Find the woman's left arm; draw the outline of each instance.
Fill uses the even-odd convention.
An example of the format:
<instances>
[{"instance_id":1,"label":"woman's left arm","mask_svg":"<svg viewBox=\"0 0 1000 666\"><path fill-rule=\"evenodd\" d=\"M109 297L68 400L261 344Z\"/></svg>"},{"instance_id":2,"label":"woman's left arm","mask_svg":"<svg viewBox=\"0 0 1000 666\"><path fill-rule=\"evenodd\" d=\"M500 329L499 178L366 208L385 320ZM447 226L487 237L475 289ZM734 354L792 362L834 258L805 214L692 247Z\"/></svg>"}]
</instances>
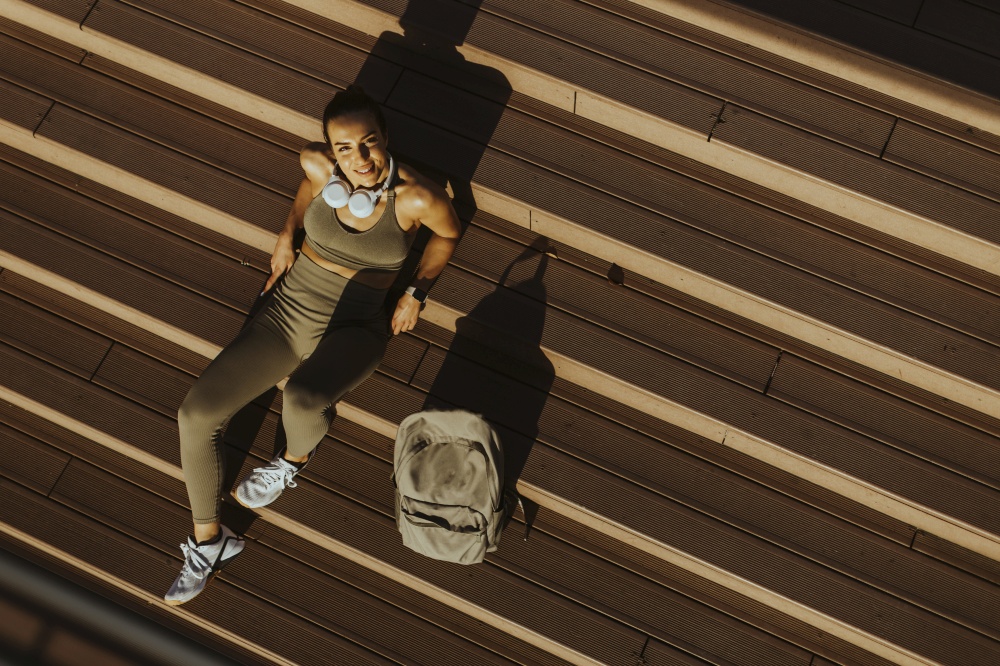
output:
<instances>
[{"instance_id":1,"label":"woman's left arm","mask_svg":"<svg viewBox=\"0 0 1000 666\"><path fill-rule=\"evenodd\" d=\"M411 201L419 213L419 223L426 226L433 232L424 249L417 274L410 286L425 292L429 290L434 281L446 266L456 247L461 233L461 224L449 199L443 190L431 186L421 188L418 196L412 197ZM416 325L422 304L410 294L403 294L397 304L392 320L392 328L394 334L412 330Z\"/></svg>"}]
</instances>

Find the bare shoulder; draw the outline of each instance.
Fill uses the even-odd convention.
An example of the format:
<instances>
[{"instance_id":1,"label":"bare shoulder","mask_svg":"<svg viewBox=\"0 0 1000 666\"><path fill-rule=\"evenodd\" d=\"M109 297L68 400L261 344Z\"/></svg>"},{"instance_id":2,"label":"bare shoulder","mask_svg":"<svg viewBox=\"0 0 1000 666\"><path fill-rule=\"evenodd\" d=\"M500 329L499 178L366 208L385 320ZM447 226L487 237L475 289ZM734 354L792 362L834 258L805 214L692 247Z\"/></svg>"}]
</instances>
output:
<instances>
[{"instance_id":1,"label":"bare shoulder","mask_svg":"<svg viewBox=\"0 0 1000 666\"><path fill-rule=\"evenodd\" d=\"M402 163L398 165L397 178L394 187L396 194L396 206L399 213L411 215L419 220L428 212L443 205L450 205L450 199L446 191L436 183L409 165Z\"/></svg>"},{"instance_id":2,"label":"bare shoulder","mask_svg":"<svg viewBox=\"0 0 1000 666\"><path fill-rule=\"evenodd\" d=\"M421 209L441 201L448 201L448 196L446 191L431 180L409 165L400 163L397 169L397 178L394 188L397 194L397 205L403 205L408 208Z\"/></svg>"},{"instance_id":3,"label":"bare shoulder","mask_svg":"<svg viewBox=\"0 0 1000 666\"><path fill-rule=\"evenodd\" d=\"M456 239L460 234L461 226L447 193L443 188L408 165L400 164L398 168L398 179L395 187L397 216L405 227L427 225L435 234Z\"/></svg>"},{"instance_id":4,"label":"bare shoulder","mask_svg":"<svg viewBox=\"0 0 1000 666\"><path fill-rule=\"evenodd\" d=\"M320 142L313 142L306 145L300 152L300 163L306 176L311 182L316 193L326 184L333 172L334 162L330 155L328 144Z\"/></svg>"}]
</instances>

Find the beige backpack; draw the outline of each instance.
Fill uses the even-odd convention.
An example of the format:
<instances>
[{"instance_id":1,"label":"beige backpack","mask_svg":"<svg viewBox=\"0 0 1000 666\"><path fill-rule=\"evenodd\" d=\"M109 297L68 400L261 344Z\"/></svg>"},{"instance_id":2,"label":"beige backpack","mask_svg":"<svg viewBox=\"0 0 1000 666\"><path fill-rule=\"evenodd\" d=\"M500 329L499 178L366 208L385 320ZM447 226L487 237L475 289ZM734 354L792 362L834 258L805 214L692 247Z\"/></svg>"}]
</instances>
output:
<instances>
[{"instance_id":1,"label":"beige backpack","mask_svg":"<svg viewBox=\"0 0 1000 666\"><path fill-rule=\"evenodd\" d=\"M419 553L435 559L464 564L481 562L486 553L496 549L510 509L504 490L503 455L501 443L494 429L479 416L465 411L421 411L404 419L397 433L394 452L394 473L396 520L404 545Z\"/></svg>"}]
</instances>

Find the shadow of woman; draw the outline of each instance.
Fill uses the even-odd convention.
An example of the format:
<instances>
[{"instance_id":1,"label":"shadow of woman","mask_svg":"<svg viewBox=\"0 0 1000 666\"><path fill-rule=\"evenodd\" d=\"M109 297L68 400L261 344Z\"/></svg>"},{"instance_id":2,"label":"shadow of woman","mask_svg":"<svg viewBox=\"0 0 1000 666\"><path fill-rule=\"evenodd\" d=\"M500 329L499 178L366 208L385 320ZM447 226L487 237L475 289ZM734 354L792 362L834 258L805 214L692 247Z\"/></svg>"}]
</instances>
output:
<instances>
[{"instance_id":1,"label":"shadow of woman","mask_svg":"<svg viewBox=\"0 0 1000 666\"><path fill-rule=\"evenodd\" d=\"M456 332L431 385L423 409L460 408L480 414L499 431L504 450L506 488L514 489L539 433L539 420L554 380L554 367L539 347L545 320L546 289L543 279L549 257L544 251L547 241L541 238L534 247L527 248L505 269L496 289L456 322ZM512 280L511 275L519 263L523 273L530 272L524 280ZM529 525L532 511L527 507Z\"/></svg>"},{"instance_id":2,"label":"shadow of woman","mask_svg":"<svg viewBox=\"0 0 1000 666\"><path fill-rule=\"evenodd\" d=\"M468 61L459 50L478 15L478 2L457 2L453 0L410 0L400 19L402 34L388 31L380 35L354 81L382 102L390 131L389 141L390 149L444 187L449 187L462 219L469 220L476 209L471 183L513 90L500 70ZM394 81L385 80L393 72L398 72Z\"/></svg>"},{"instance_id":3,"label":"shadow of woman","mask_svg":"<svg viewBox=\"0 0 1000 666\"><path fill-rule=\"evenodd\" d=\"M403 33L383 31L354 82L380 96L390 129L389 148L450 191L460 216L466 225L478 209L471 184L512 94L511 85L501 71L467 60L459 50L476 20L481 3L474 0L409 0L399 22ZM519 476L538 431L537 421L553 380L554 370L538 346L544 321L545 288L541 278L548 258L543 254L534 277L521 283L522 296L503 286L515 264L540 254L528 249L505 270L498 289L457 322L455 336L433 384L425 407L459 406L481 414L497 428L504 439L506 476L513 484ZM424 243L419 238L397 284L405 286ZM387 62L400 67L396 80L386 85ZM518 367L519 380L499 375ZM485 372L480 382L472 379Z\"/></svg>"}]
</instances>

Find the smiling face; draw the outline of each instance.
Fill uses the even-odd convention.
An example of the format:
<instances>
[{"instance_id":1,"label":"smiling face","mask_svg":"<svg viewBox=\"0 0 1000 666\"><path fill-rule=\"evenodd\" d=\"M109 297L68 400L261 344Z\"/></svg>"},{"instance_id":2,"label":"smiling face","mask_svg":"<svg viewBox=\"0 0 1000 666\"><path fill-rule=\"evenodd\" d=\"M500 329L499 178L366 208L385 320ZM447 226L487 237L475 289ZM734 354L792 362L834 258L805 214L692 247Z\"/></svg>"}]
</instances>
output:
<instances>
[{"instance_id":1,"label":"smiling face","mask_svg":"<svg viewBox=\"0 0 1000 666\"><path fill-rule=\"evenodd\" d=\"M386 150L386 138L373 115L363 110L334 117L327 124L327 132L333 153L342 175L351 183L354 188L361 187L373 188L383 181L389 174L389 159Z\"/></svg>"}]
</instances>

